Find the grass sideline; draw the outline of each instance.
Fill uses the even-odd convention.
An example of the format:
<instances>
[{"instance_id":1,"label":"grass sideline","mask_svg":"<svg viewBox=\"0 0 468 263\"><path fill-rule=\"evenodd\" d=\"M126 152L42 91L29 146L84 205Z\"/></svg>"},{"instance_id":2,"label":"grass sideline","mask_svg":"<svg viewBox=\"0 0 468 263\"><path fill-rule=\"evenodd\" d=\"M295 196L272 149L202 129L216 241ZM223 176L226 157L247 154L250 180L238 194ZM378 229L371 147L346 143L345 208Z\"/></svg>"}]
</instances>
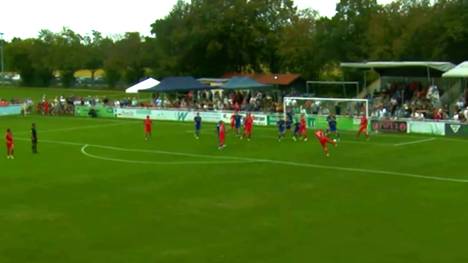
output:
<instances>
[{"instance_id":1,"label":"grass sideline","mask_svg":"<svg viewBox=\"0 0 468 263\"><path fill-rule=\"evenodd\" d=\"M33 116L23 117L0 117L0 132L12 127L16 140L16 160L0 159L0 262L48 262L270 262L468 262L465 246L468 240L467 183L452 182L402 176L397 173L404 173L443 178L468 179L466 164L468 140L437 137L433 140L410 144L403 144L428 139L424 136L390 135L376 135L368 142L355 140L352 133L345 133L337 149L331 149L331 158L324 157L318 144L313 137L308 143L288 141L276 142L276 129L255 127L253 140L249 143L230 134L227 139L228 147L222 151L217 150L214 125L204 124L201 140L194 140L192 133L193 124L155 121L153 141L144 142L142 121ZM37 123L39 136L39 156L30 154L29 129L31 122ZM380 174L361 170L390 171L396 174ZM346 170L337 170L330 167L350 168ZM286 163L304 164L298 166Z\"/></svg>"}]
</instances>

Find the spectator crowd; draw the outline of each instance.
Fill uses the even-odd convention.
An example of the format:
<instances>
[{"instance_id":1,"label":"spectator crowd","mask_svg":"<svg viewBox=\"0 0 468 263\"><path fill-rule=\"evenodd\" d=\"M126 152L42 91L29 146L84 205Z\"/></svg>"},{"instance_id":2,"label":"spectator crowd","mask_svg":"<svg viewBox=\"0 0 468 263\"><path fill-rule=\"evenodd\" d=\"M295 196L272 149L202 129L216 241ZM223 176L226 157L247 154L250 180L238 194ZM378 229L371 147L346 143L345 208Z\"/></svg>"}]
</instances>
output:
<instances>
[{"instance_id":1,"label":"spectator crowd","mask_svg":"<svg viewBox=\"0 0 468 263\"><path fill-rule=\"evenodd\" d=\"M17 99L5 100L0 98L0 107L15 104L22 105L22 110L25 115L34 112L44 115L73 115L76 106L87 106L91 107L104 106L121 108L128 107L163 108L168 109L173 108L203 111L218 111L222 110L231 111L242 111L272 113L283 112L282 96L278 93L266 93L261 91L247 92L236 91L232 92L216 92L208 91L195 94L191 92L183 94L166 94L162 96L154 94L151 99L145 100L132 97L113 99L107 97L89 96L85 97L77 96L58 96L50 99L43 95L39 102L35 102L29 98L21 100ZM393 83L383 91L369 96L370 113L371 117L380 118L409 118L419 120L431 119L436 120L452 120L462 122L467 122L468 116L468 89L460 96L455 105L455 109L450 113L448 105L441 105L440 99L441 95L438 87L434 85L427 87L418 82L413 82L408 84L400 83ZM338 115L343 115L361 112L364 105L328 105L311 103L308 107L312 114L322 114L326 115L330 112L334 112ZM286 96L296 96L300 94L289 94Z\"/></svg>"},{"instance_id":2,"label":"spectator crowd","mask_svg":"<svg viewBox=\"0 0 468 263\"><path fill-rule=\"evenodd\" d=\"M281 112L283 106L277 95L270 93L258 92L214 92L208 91L195 94L191 92L183 95L171 95L162 97L154 94L152 103L155 108L176 108L200 110L221 110L240 111L263 112Z\"/></svg>"},{"instance_id":3,"label":"spectator crowd","mask_svg":"<svg viewBox=\"0 0 468 263\"><path fill-rule=\"evenodd\" d=\"M450 109L450 105L442 105L441 100L442 93L436 85L432 85L425 87L419 82L412 82L410 83L392 83L383 91L369 96L371 108L371 116L379 118L409 118L419 120L431 119L432 120L453 120L465 122L468 117L468 93L467 89L457 102L454 109Z\"/></svg>"}]
</instances>

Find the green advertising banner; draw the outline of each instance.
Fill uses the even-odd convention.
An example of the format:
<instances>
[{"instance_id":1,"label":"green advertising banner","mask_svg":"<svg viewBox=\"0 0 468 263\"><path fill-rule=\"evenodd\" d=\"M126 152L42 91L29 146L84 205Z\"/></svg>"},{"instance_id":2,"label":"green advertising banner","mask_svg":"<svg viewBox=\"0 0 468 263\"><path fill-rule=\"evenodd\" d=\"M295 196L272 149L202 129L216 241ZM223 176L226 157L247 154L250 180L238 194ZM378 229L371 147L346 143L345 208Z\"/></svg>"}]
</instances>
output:
<instances>
[{"instance_id":1,"label":"green advertising banner","mask_svg":"<svg viewBox=\"0 0 468 263\"><path fill-rule=\"evenodd\" d=\"M269 126L273 126L277 125L277 123L280 119L284 119L284 116L281 114L279 114L275 115L271 114L267 116L267 125Z\"/></svg>"},{"instance_id":2,"label":"green advertising banner","mask_svg":"<svg viewBox=\"0 0 468 263\"><path fill-rule=\"evenodd\" d=\"M278 121L281 119L284 119L284 115L282 114L271 114L267 116L267 125L270 126L276 126ZM306 119L308 128L309 127L315 127L315 124L316 118L309 116ZM294 117L294 122L298 122L300 120L300 116L299 114Z\"/></svg>"},{"instance_id":3,"label":"green advertising banner","mask_svg":"<svg viewBox=\"0 0 468 263\"><path fill-rule=\"evenodd\" d=\"M352 117L344 116L336 116L337 126L338 130L349 130L347 131L354 130L358 130L360 122L359 119L356 119ZM316 120L316 124L315 128L325 129L328 128L327 116L318 116Z\"/></svg>"},{"instance_id":4,"label":"green advertising banner","mask_svg":"<svg viewBox=\"0 0 468 263\"><path fill-rule=\"evenodd\" d=\"M75 109L75 116L82 117L89 117L89 113L92 108L96 109L97 117L104 118L113 118L117 117L115 115L114 108L111 107L99 106L92 107L88 106L76 106Z\"/></svg>"},{"instance_id":5,"label":"green advertising banner","mask_svg":"<svg viewBox=\"0 0 468 263\"><path fill-rule=\"evenodd\" d=\"M445 126L445 132L446 136L455 136L468 137L468 124L448 124L448 122Z\"/></svg>"},{"instance_id":6,"label":"green advertising banner","mask_svg":"<svg viewBox=\"0 0 468 263\"><path fill-rule=\"evenodd\" d=\"M341 116L337 116L336 118L338 126L338 129L345 130L357 130L359 127L359 123L360 123L359 119L354 119L353 117ZM307 116L307 124L309 128L317 128L324 129L328 128L327 116ZM268 125L276 125L279 120L285 117L281 114L273 114L268 116ZM297 114L294 118L295 122L299 121L301 115Z\"/></svg>"}]
</instances>

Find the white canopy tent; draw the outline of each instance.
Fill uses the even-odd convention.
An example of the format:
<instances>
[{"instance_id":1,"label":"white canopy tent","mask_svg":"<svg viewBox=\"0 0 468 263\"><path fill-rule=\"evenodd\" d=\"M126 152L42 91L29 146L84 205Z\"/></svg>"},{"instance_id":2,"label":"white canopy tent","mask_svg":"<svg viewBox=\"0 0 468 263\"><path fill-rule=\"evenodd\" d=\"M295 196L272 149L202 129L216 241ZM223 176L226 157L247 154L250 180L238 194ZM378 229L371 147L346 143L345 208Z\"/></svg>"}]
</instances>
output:
<instances>
[{"instance_id":1,"label":"white canopy tent","mask_svg":"<svg viewBox=\"0 0 468 263\"><path fill-rule=\"evenodd\" d=\"M125 93L133 93L133 94L137 93L142 90L145 90L150 89L158 85L159 83L160 82L152 78L149 78L137 84L126 89Z\"/></svg>"},{"instance_id":2,"label":"white canopy tent","mask_svg":"<svg viewBox=\"0 0 468 263\"><path fill-rule=\"evenodd\" d=\"M443 77L446 78L468 78L468 61L465 61L459 65L443 74Z\"/></svg>"}]
</instances>

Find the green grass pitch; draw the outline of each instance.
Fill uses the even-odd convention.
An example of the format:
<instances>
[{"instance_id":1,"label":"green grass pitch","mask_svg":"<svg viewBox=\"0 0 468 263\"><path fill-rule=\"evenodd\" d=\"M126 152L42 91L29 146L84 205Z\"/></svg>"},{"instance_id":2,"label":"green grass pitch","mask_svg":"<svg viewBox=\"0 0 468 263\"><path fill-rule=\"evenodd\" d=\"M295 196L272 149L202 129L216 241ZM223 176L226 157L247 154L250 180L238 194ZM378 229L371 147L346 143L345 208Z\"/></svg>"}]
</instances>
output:
<instances>
[{"instance_id":1,"label":"green grass pitch","mask_svg":"<svg viewBox=\"0 0 468 263\"><path fill-rule=\"evenodd\" d=\"M356 141L351 133L345 133L337 148L331 148L331 158L325 158L318 143L313 137L308 142L276 141L276 129L255 127L253 141L247 142L229 134L226 149L218 151L214 125L204 124L200 140L194 140L191 123L155 122L152 141L145 142L142 121L124 120L86 119L66 117L0 117L0 132L11 127L16 139L16 160L6 160L3 152L0 161L0 263L31 263L74 262L78 263L217 262L330 262L365 263L468 262L466 247L468 240L468 140L408 135L373 135L370 141ZM39 155L31 155L29 129L32 121L38 125Z\"/></svg>"}]
</instances>

